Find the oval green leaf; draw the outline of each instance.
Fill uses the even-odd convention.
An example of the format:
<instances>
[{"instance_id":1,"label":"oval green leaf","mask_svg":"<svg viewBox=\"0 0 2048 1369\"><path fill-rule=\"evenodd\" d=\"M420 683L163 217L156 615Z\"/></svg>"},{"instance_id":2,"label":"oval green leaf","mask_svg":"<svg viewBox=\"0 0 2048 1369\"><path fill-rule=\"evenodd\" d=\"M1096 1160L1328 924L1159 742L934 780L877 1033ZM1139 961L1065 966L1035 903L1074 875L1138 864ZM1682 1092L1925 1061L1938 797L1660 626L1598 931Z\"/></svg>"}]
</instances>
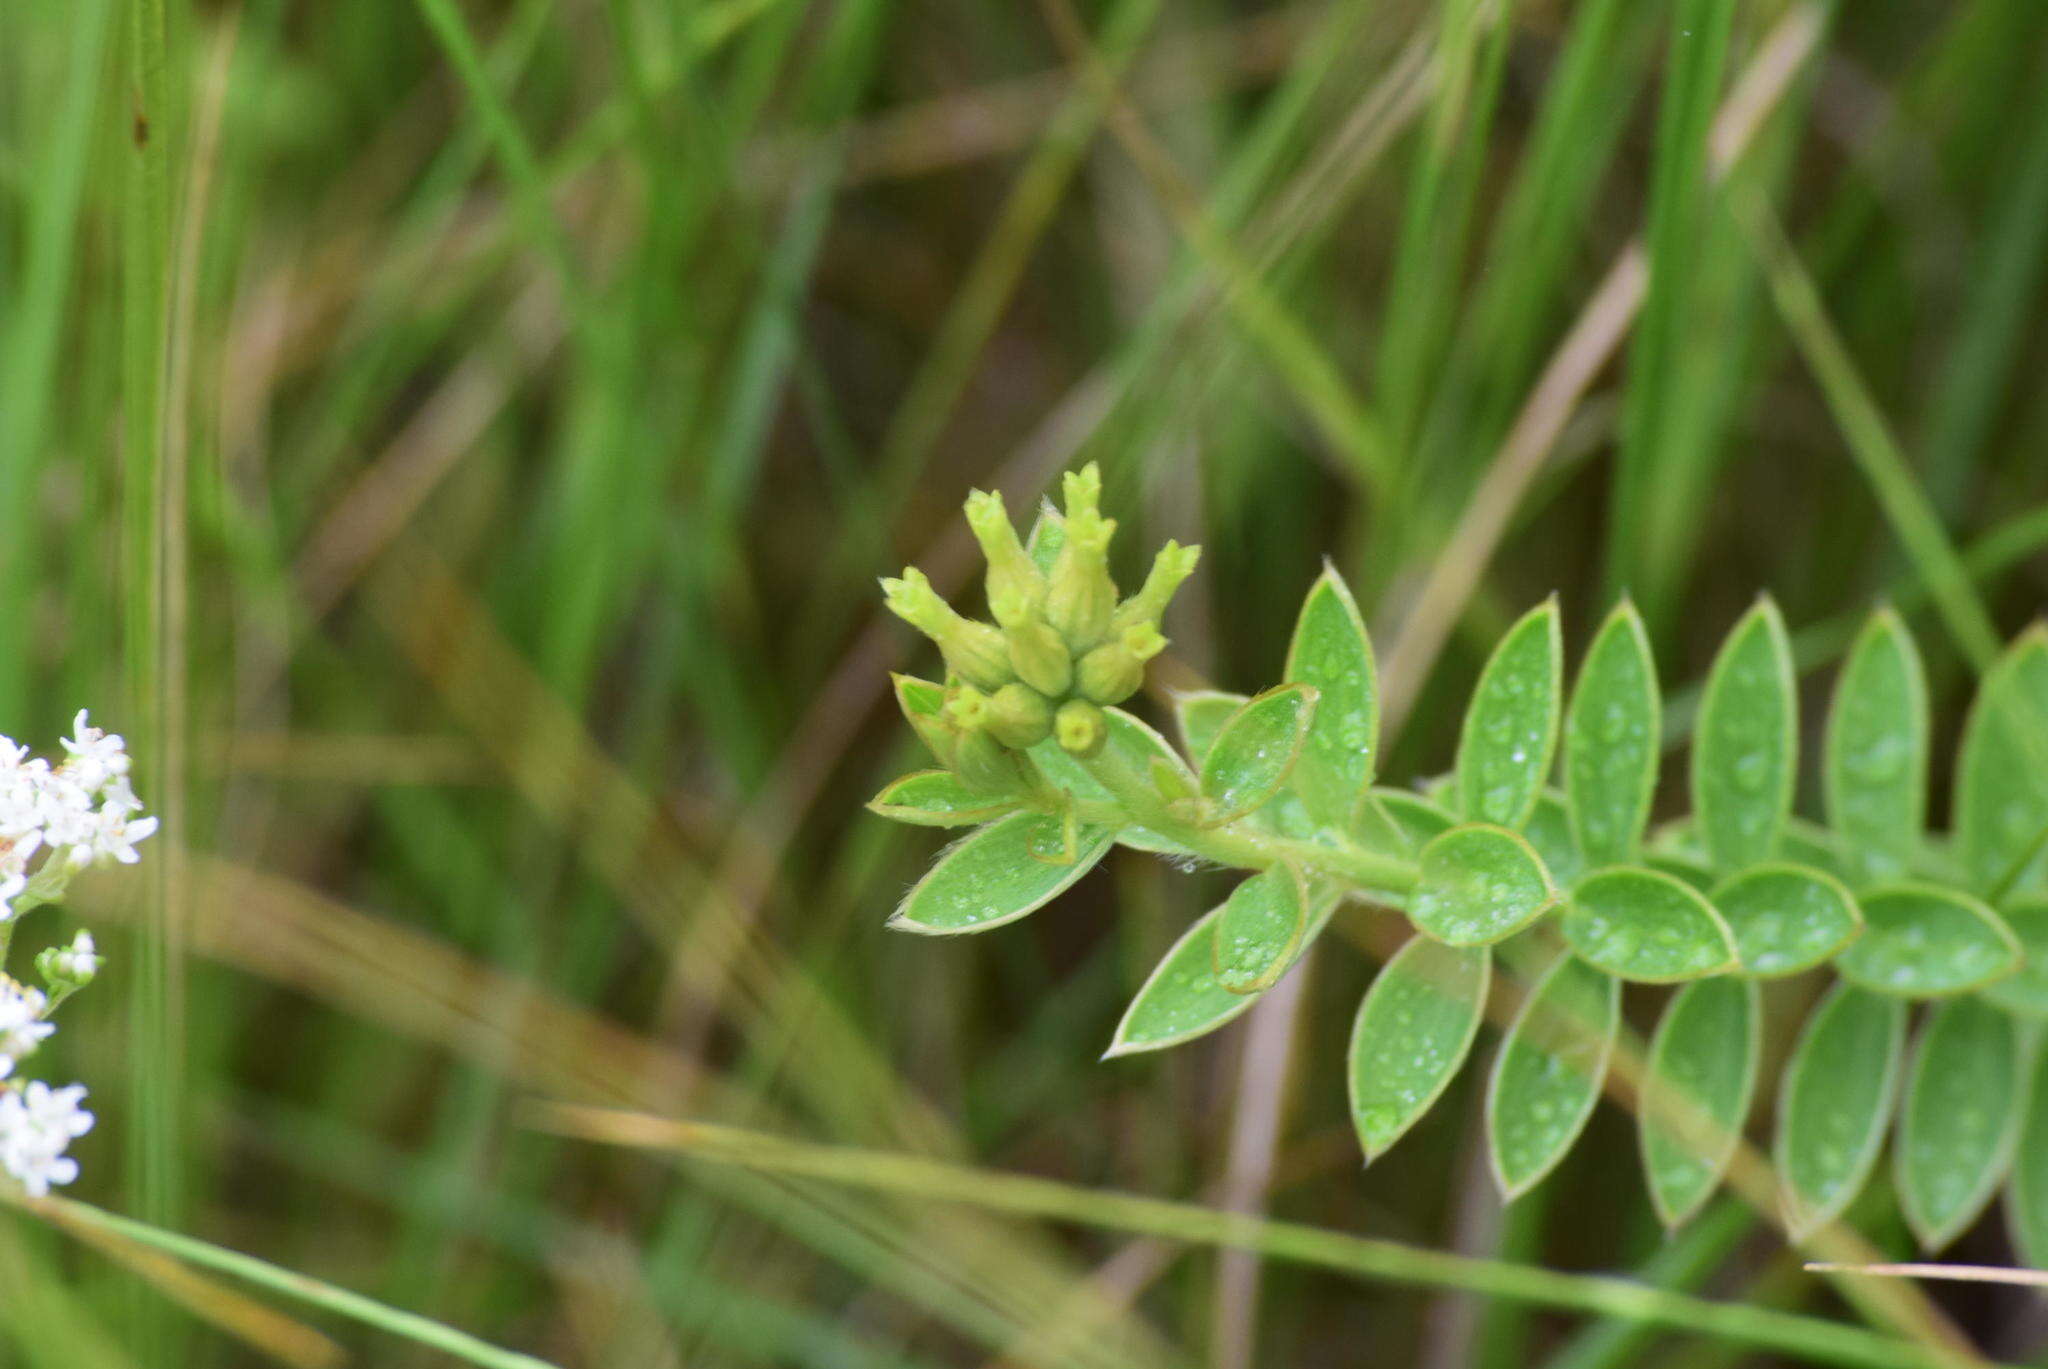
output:
<instances>
[{"instance_id":1,"label":"oval green leaf","mask_svg":"<svg viewBox=\"0 0 2048 1369\"><path fill-rule=\"evenodd\" d=\"M1218 981L1212 964L1215 928L1224 911L1221 905L1199 918L1165 955L1136 994L1119 1023L1105 1058L1164 1049L1203 1035L1229 1022L1257 1001L1257 995L1233 993ZM1312 943L1329 921L1338 900L1323 895L1313 899L1308 929L1297 952Z\"/></svg>"},{"instance_id":2,"label":"oval green leaf","mask_svg":"<svg viewBox=\"0 0 2048 1369\"><path fill-rule=\"evenodd\" d=\"M1350 592L1333 567L1327 565L1303 602L1288 653L1285 680L1314 687L1318 696L1312 723L1290 784L1316 823L1341 829L1351 817L1374 774L1378 746L1379 716L1376 667L1365 625Z\"/></svg>"},{"instance_id":3,"label":"oval green leaf","mask_svg":"<svg viewBox=\"0 0 2048 1369\"><path fill-rule=\"evenodd\" d=\"M1502 1044L1489 1084L1486 1108L1490 1163L1503 1196L1510 1200L1529 1190L1555 1167L1580 1135L1599 1097L1620 1020L1620 982L1565 954L1543 975L1523 1005Z\"/></svg>"},{"instance_id":4,"label":"oval green leaf","mask_svg":"<svg viewBox=\"0 0 2048 1369\"><path fill-rule=\"evenodd\" d=\"M1710 867L1696 857L1677 851L1650 852L1644 859L1644 866L1675 878L1705 895L1712 889L1714 876Z\"/></svg>"},{"instance_id":5,"label":"oval green leaf","mask_svg":"<svg viewBox=\"0 0 2048 1369\"><path fill-rule=\"evenodd\" d=\"M1791 1237L1799 1241L1837 1216L1863 1187L1879 1155L1898 1086L1907 1012L1905 1002L1841 982L1820 1004L1802 1030L1782 1079L1774 1154Z\"/></svg>"},{"instance_id":6,"label":"oval green leaf","mask_svg":"<svg viewBox=\"0 0 2048 1369\"><path fill-rule=\"evenodd\" d=\"M1194 691L1174 694L1173 703L1177 725L1186 753L1197 767L1202 764L1225 722L1249 701L1248 696L1220 691Z\"/></svg>"},{"instance_id":7,"label":"oval green leaf","mask_svg":"<svg viewBox=\"0 0 2048 1369\"><path fill-rule=\"evenodd\" d=\"M1317 694L1312 686L1288 683L1253 697L1226 720L1201 761L1199 789L1209 808L1207 821L1216 826L1242 818L1272 800L1286 784L1301 753L1316 710Z\"/></svg>"},{"instance_id":8,"label":"oval green leaf","mask_svg":"<svg viewBox=\"0 0 2048 1369\"><path fill-rule=\"evenodd\" d=\"M1786 863L1768 863L1736 875L1712 890L1711 899L1731 930L1742 971L1764 978L1794 974L1825 962L1855 940L1863 926L1856 902L1842 882L1814 868Z\"/></svg>"},{"instance_id":9,"label":"oval green leaf","mask_svg":"<svg viewBox=\"0 0 2048 1369\"><path fill-rule=\"evenodd\" d=\"M1823 791L1829 823L1845 840L1847 857L1857 886L1902 878L1910 873L1924 824L1929 726L1927 692L1920 655L1908 628L1895 612L1887 608L1875 612L1856 639L1837 684L1827 722L1823 752Z\"/></svg>"},{"instance_id":10,"label":"oval green leaf","mask_svg":"<svg viewBox=\"0 0 2048 1369\"><path fill-rule=\"evenodd\" d=\"M2048 1267L2048 1050L2036 1050L2030 1071L2030 1084L2023 1103L2024 1118L2010 1181L2007 1186L2004 1204L2008 1230L2023 1262L2035 1268Z\"/></svg>"},{"instance_id":11,"label":"oval green leaf","mask_svg":"<svg viewBox=\"0 0 2048 1369\"><path fill-rule=\"evenodd\" d=\"M1984 987L1981 992L1986 999L2009 1011L2032 1017L2048 1017L2048 900L2036 898L2019 901L2002 909L2002 917L2022 946L2022 964L2014 974Z\"/></svg>"},{"instance_id":12,"label":"oval green leaf","mask_svg":"<svg viewBox=\"0 0 2048 1369\"><path fill-rule=\"evenodd\" d=\"M1308 920L1308 897L1299 871L1283 863L1241 881L1222 906L1212 937L1212 966L1218 983L1234 994L1253 994L1270 987L1293 961L1302 944Z\"/></svg>"},{"instance_id":13,"label":"oval green leaf","mask_svg":"<svg viewBox=\"0 0 2048 1369\"><path fill-rule=\"evenodd\" d=\"M2048 827L2048 625L2036 624L2023 633L1985 676L1965 724L1958 757L1954 803L1955 848L1974 890L1994 896L2036 888L2042 868L2040 842Z\"/></svg>"},{"instance_id":14,"label":"oval green leaf","mask_svg":"<svg viewBox=\"0 0 2048 1369\"><path fill-rule=\"evenodd\" d=\"M1364 997L1353 1024L1348 1055L1349 1096L1353 1120L1368 1163L1384 1152L1435 1104L1466 1059L1482 1019L1491 975L1491 951L1484 947L1453 947L1416 935L1386 963Z\"/></svg>"},{"instance_id":15,"label":"oval green leaf","mask_svg":"<svg viewBox=\"0 0 2048 1369\"><path fill-rule=\"evenodd\" d=\"M1638 611L1626 600L1613 610L1592 643L1577 680L1565 724L1564 773L1569 812L1578 847L1592 867L1632 862L1651 807L1660 760L1661 708L1653 655Z\"/></svg>"},{"instance_id":16,"label":"oval green leaf","mask_svg":"<svg viewBox=\"0 0 2048 1369\"><path fill-rule=\"evenodd\" d=\"M1934 885L1899 884L1867 892L1860 901L1865 923L1864 933L1836 957L1835 968L1845 978L1872 990L1913 998L1937 997L1981 987L2015 971L2021 962L2020 942L1991 908L1980 901Z\"/></svg>"},{"instance_id":17,"label":"oval green leaf","mask_svg":"<svg viewBox=\"0 0 2048 1369\"><path fill-rule=\"evenodd\" d=\"M1467 819L1518 829L1527 819L1551 769L1558 740L1561 691L1562 649L1558 608L1554 598L1527 613L1504 636L1484 668L1467 709L1457 751L1457 806Z\"/></svg>"},{"instance_id":18,"label":"oval green leaf","mask_svg":"<svg viewBox=\"0 0 2048 1369\"><path fill-rule=\"evenodd\" d=\"M891 678L899 708L906 720L933 756L943 764L950 764L953 741L952 733L943 720L944 689L941 685L902 673L892 673Z\"/></svg>"},{"instance_id":19,"label":"oval green leaf","mask_svg":"<svg viewBox=\"0 0 2048 1369\"><path fill-rule=\"evenodd\" d=\"M1015 802L996 800L968 789L953 773L941 770L928 770L905 775L888 785L866 806L878 815L909 824L942 827L981 824L1016 808Z\"/></svg>"},{"instance_id":20,"label":"oval green leaf","mask_svg":"<svg viewBox=\"0 0 2048 1369\"><path fill-rule=\"evenodd\" d=\"M2011 1161L2024 1111L2025 1066L2015 1024L2004 1012L1979 999L1964 996L1939 1005L1923 1028L1911 1065L1894 1154L1895 1180L1904 1214L1923 1248L1931 1252L1945 1247L1975 1221L2003 1181Z\"/></svg>"},{"instance_id":21,"label":"oval green leaf","mask_svg":"<svg viewBox=\"0 0 2048 1369\"><path fill-rule=\"evenodd\" d=\"M1734 968L1736 951L1728 928L1711 903L1687 883L1650 868L1615 867L1588 875L1572 889L1563 917L1564 936L1576 954L1602 970L1625 980L1659 983L1694 979Z\"/></svg>"},{"instance_id":22,"label":"oval green leaf","mask_svg":"<svg viewBox=\"0 0 2048 1369\"><path fill-rule=\"evenodd\" d=\"M1477 945L1500 941L1532 923L1557 902L1557 891L1536 852L1524 838L1502 827L1469 823L1442 833L1425 845L1419 860L1418 883L1408 899L1408 916L1421 931L1449 945Z\"/></svg>"},{"instance_id":23,"label":"oval green leaf","mask_svg":"<svg viewBox=\"0 0 2048 1369\"><path fill-rule=\"evenodd\" d=\"M889 922L890 928L927 935L946 935L981 931L1011 922L1036 910L1075 882L1099 861L1111 844L1111 832L1097 827L1081 827L1072 861L1061 861L1067 841L1059 818L1028 812L1013 814L975 832L948 848L903 900Z\"/></svg>"},{"instance_id":24,"label":"oval green leaf","mask_svg":"<svg viewBox=\"0 0 2048 1369\"><path fill-rule=\"evenodd\" d=\"M1690 983L1674 995L1662 1016L1653 1039L1642 1093L1641 1150L1646 1178L1656 1210L1667 1227L1677 1227L1695 1214L1717 1188L1738 1144L1756 1086L1761 1042L1759 993L1756 984L1730 975Z\"/></svg>"},{"instance_id":25,"label":"oval green leaf","mask_svg":"<svg viewBox=\"0 0 2048 1369\"><path fill-rule=\"evenodd\" d=\"M1796 764L1796 701L1791 653L1782 619L1775 605L1765 597L1739 621L1716 656L1703 695L1697 722L1691 772L1694 808L1702 841L1716 868L1727 873L1767 860L1775 853L1780 830L1789 811Z\"/></svg>"}]
</instances>

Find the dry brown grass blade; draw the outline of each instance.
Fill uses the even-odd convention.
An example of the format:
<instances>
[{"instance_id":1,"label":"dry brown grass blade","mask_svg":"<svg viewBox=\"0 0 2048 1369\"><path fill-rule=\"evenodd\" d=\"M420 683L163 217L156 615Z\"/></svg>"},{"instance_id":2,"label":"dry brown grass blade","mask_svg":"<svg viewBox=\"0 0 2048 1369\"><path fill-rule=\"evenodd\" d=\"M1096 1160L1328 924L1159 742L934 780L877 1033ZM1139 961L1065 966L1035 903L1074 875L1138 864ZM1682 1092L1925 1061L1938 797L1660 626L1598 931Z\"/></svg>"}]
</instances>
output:
<instances>
[{"instance_id":1,"label":"dry brown grass blade","mask_svg":"<svg viewBox=\"0 0 2048 1369\"><path fill-rule=\"evenodd\" d=\"M1862 1264L1822 1262L1807 1262L1802 1266L1806 1271L1842 1275L1896 1278L1913 1278L1998 1284L2048 1289L2048 1271L2005 1267L1917 1262Z\"/></svg>"}]
</instances>

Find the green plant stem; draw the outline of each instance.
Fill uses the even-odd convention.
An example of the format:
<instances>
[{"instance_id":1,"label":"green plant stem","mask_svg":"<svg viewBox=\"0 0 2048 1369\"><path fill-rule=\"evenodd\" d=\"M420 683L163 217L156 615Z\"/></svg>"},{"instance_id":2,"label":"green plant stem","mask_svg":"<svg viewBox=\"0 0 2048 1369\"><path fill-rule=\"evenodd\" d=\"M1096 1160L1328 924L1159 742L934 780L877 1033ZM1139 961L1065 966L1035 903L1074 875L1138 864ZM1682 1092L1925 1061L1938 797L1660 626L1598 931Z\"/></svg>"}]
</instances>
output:
<instances>
[{"instance_id":1,"label":"green plant stem","mask_svg":"<svg viewBox=\"0 0 2048 1369\"><path fill-rule=\"evenodd\" d=\"M1412 890L1418 877L1413 862L1363 850L1343 835L1326 830L1317 841L1288 838L1260 830L1243 820L1218 827L1203 827L1177 816L1148 783L1128 770L1111 750L1085 763L1090 773L1117 798L1115 807L1081 808L1083 818L1112 826L1140 825L1219 865L1257 870L1285 861L1368 893L1398 897Z\"/></svg>"},{"instance_id":2,"label":"green plant stem","mask_svg":"<svg viewBox=\"0 0 2048 1369\"><path fill-rule=\"evenodd\" d=\"M1447 1289L1701 1333L1815 1362L1903 1369L1948 1364L1940 1353L1839 1323L1740 1304L1710 1301L1612 1276L1575 1274L1430 1250L1293 1223L1221 1212L1200 1206L1078 1186L1032 1176L997 1172L904 1154L802 1142L753 1131L595 1108L547 1105L535 1123L551 1131L604 1143L676 1153L690 1158L824 1180L934 1202L947 1202L1194 1244L1224 1246L1392 1283Z\"/></svg>"},{"instance_id":3,"label":"green plant stem","mask_svg":"<svg viewBox=\"0 0 2048 1369\"><path fill-rule=\"evenodd\" d=\"M22 1206L62 1227L93 1227L197 1266L240 1277L247 1282L491 1369L556 1369L548 1361L493 1346L461 1331L419 1315L397 1309L329 1283L274 1266L258 1258L67 1199L49 1198L24 1202Z\"/></svg>"}]
</instances>

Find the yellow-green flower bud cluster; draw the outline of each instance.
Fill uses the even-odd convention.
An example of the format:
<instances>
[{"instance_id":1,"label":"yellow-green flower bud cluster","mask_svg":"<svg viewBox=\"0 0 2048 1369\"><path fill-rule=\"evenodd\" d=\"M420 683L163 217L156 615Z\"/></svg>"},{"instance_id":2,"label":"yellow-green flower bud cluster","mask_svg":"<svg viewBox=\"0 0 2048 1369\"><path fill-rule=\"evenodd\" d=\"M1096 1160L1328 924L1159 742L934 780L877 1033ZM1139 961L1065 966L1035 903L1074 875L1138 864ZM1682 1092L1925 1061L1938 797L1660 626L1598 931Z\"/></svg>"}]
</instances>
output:
<instances>
[{"instance_id":1,"label":"yellow-green flower bud cluster","mask_svg":"<svg viewBox=\"0 0 2048 1369\"><path fill-rule=\"evenodd\" d=\"M1063 541L1047 572L1020 541L999 493L975 491L966 501L966 518L987 562L986 587L993 624L966 619L946 604L916 568L881 582L888 607L938 644L950 674L942 721L947 737L941 753L966 783L988 790L1015 788L1022 780L1014 753L1053 737L1065 750L1086 757L1098 752L1108 736L1103 708L1126 700L1141 687L1146 663L1167 646L1159 622L1172 596L1196 566L1200 548L1165 544L1140 590L1123 601L1108 568L1108 549L1117 524L1099 513L1101 478L1093 463L1064 477Z\"/></svg>"}]
</instances>

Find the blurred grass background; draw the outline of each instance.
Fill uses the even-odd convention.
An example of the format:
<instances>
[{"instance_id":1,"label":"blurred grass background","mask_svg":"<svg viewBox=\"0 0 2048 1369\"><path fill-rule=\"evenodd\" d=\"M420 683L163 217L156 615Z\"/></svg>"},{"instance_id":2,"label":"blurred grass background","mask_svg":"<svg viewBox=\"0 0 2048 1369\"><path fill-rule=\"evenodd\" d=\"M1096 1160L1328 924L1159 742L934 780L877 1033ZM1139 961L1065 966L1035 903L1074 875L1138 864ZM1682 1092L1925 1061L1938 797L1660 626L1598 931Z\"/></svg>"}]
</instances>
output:
<instances>
[{"instance_id":1,"label":"blurred grass background","mask_svg":"<svg viewBox=\"0 0 2048 1369\"><path fill-rule=\"evenodd\" d=\"M1239 1026L1163 1057L1095 1063L1126 998L1218 886L1124 852L1053 908L997 936L942 943L884 935L881 920L938 842L858 808L916 754L888 702L886 670L932 666L880 611L873 578L913 559L956 590L972 568L957 503L977 484L1025 509L1061 467L1099 459L1128 557L1169 534L1208 547L1154 688L1270 683L1297 600L1327 554L1357 585L1382 655L1397 780L1437 772L1482 651L1512 613L1557 588L1579 641L1623 587L1645 608L1672 689L1697 681L1720 634L1759 589L1778 595L1813 667L1881 595L1912 609L1950 742L1975 669L2037 610L2048 542L2048 10L2034 0L1861 4L1598 0L1048 0L1026 5L858 0L447 0L351 5L13 0L0 19L0 721L23 739L49 738L82 702L137 743L139 786L167 822L140 872L100 878L76 903L113 958L56 1051L101 1108L79 1193L574 1366L1763 1364L1742 1346L964 1208L810 1177L598 1148L530 1126L534 1096L639 1109L1195 1201L1519 1262L1616 1271L1753 1304L1850 1315L1735 1201L1667 1241L1641 1196L1627 1114L1612 1106L1545 1189L1502 1215L1477 1157L1477 1070L1409 1141L1363 1175L1343 1107L1342 1041L1372 961L1338 939ZM235 1365L323 1353L206 1288L147 1288L27 1219L0 1219L0 1346L20 1365ZM2024 1295L1974 1289L1937 1300L1988 1353L2041 1361L2048 1323ZM371 1365L437 1362L374 1332L328 1327ZM1887 1194L1860 1214L1881 1247L1906 1249ZM1994 1216L1957 1253L2010 1260ZM1385 951L1385 928L1358 912L1349 940Z\"/></svg>"}]
</instances>

